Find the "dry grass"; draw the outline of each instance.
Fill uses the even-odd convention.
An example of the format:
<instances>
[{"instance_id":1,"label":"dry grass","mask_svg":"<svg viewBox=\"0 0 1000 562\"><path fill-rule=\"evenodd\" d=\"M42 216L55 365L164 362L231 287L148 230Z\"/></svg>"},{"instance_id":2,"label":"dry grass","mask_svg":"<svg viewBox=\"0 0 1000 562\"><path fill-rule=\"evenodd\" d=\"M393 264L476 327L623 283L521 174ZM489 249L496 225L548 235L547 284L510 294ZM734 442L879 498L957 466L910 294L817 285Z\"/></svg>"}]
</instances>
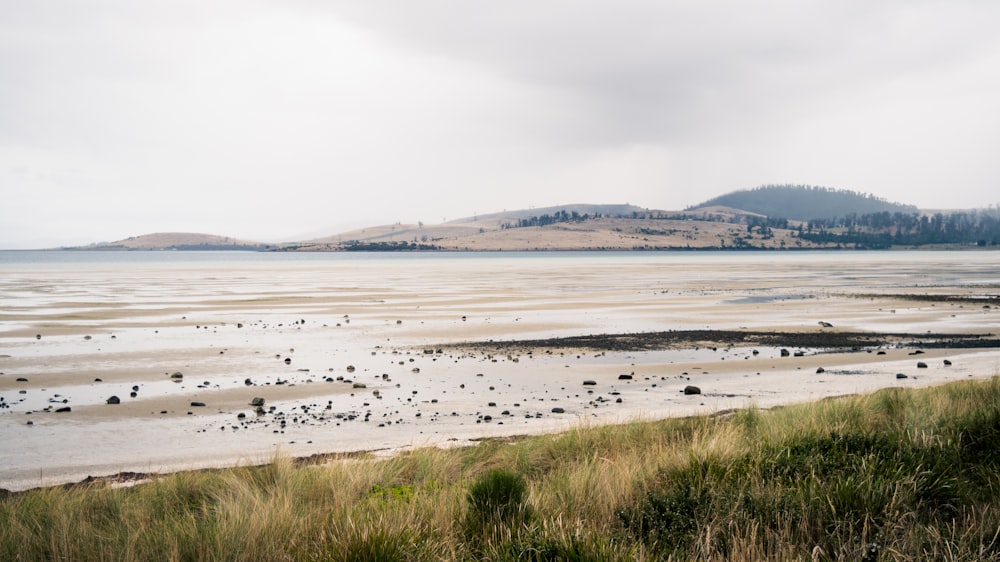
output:
<instances>
[{"instance_id":1,"label":"dry grass","mask_svg":"<svg viewBox=\"0 0 1000 562\"><path fill-rule=\"evenodd\" d=\"M300 465L282 457L260 467L171 474L131 488L115 489L102 484L34 490L0 499L0 559L7 560L715 560L1000 560L1000 379L920 390L889 389L877 393L766 411L750 409L715 418L692 418L578 429L561 434L511 441L491 440L470 448L451 450L423 449L384 460L339 461L321 465ZM482 483L499 475L524 483L524 492L492 498L486 505L517 504L492 516L477 515L470 494L503 494Z\"/></svg>"}]
</instances>

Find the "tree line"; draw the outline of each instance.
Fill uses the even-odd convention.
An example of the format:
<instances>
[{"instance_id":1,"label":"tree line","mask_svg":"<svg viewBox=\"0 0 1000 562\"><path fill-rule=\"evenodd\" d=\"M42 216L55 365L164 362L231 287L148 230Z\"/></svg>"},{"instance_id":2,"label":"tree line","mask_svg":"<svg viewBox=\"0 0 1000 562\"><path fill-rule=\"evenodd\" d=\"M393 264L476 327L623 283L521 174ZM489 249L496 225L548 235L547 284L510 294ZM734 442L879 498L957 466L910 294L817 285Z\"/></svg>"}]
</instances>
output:
<instances>
[{"instance_id":1,"label":"tree line","mask_svg":"<svg viewBox=\"0 0 1000 562\"><path fill-rule=\"evenodd\" d=\"M1000 241L1000 209L983 209L979 210L929 214L891 212L881 212L861 215L851 214L833 219L814 219L798 225L798 237L817 243L838 243L863 248L886 248L892 246L913 246L939 244L961 244L983 246L996 246Z\"/></svg>"}]
</instances>

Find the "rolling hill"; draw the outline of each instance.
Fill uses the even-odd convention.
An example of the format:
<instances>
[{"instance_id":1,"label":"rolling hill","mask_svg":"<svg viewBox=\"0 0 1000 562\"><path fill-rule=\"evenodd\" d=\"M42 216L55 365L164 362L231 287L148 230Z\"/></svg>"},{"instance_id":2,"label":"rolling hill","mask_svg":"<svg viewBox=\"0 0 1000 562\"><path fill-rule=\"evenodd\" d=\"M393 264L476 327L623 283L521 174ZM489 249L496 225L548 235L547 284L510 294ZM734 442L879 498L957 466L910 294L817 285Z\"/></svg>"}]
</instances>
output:
<instances>
[{"instance_id":1,"label":"rolling hill","mask_svg":"<svg viewBox=\"0 0 1000 562\"><path fill-rule=\"evenodd\" d=\"M846 190L840 190L822 187L794 185L766 185L751 189L736 191L710 199L687 210L695 210L707 207L720 206L738 209L771 217L802 221L821 219L830 219L852 215L863 215L883 212L896 213L916 213L920 210L915 206L890 202L874 196Z\"/></svg>"},{"instance_id":2,"label":"rolling hill","mask_svg":"<svg viewBox=\"0 0 1000 562\"><path fill-rule=\"evenodd\" d=\"M131 237L113 242L103 242L80 247L64 248L71 250L264 250L273 248L273 245L210 234L175 232L167 233L154 233Z\"/></svg>"},{"instance_id":3,"label":"rolling hill","mask_svg":"<svg viewBox=\"0 0 1000 562\"><path fill-rule=\"evenodd\" d=\"M264 251L405 251L420 250L477 251L540 250L791 249L923 247L928 245L996 247L1000 242L1000 212L996 208L962 211L921 212L915 207L849 191L805 186L766 186L729 193L682 211L652 210L626 204L599 205L579 204L482 214L432 225L398 223L373 226L300 242L270 244L207 234L183 233L157 233L70 249L83 250L241 250Z\"/></svg>"}]
</instances>

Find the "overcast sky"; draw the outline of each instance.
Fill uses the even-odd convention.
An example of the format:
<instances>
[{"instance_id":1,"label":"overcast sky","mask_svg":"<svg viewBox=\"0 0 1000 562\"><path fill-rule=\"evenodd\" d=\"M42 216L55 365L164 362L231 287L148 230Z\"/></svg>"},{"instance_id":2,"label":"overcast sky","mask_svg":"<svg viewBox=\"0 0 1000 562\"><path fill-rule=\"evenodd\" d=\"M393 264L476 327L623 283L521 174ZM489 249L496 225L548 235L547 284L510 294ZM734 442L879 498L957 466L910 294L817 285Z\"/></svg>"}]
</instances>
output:
<instances>
[{"instance_id":1,"label":"overcast sky","mask_svg":"<svg viewBox=\"0 0 1000 562\"><path fill-rule=\"evenodd\" d=\"M571 203L625 203L673 211L734 190L772 183L808 184L853 190L930 209L1000 204L1000 2L989 0L784 0L430 1L324 0L0 0L0 249L83 244L160 231L202 232L268 241L331 233L362 225L421 221L430 224L480 213Z\"/></svg>"}]
</instances>

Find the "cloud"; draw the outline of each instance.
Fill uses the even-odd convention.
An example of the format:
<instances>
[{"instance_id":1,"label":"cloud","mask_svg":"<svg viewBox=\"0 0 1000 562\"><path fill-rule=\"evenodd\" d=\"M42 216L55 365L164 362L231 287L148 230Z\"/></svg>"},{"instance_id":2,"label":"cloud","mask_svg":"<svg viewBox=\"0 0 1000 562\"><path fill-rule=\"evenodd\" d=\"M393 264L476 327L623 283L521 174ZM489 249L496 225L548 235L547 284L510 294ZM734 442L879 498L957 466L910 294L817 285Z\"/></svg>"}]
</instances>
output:
<instances>
[{"instance_id":1,"label":"cloud","mask_svg":"<svg viewBox=\"0 0 1000 562\"><path fill-rule=\"evenodd\" d=\"M714 0L509 2L309 0L95 2L10 2L0 5L0 182L6 202L0 212L0 248L45 230L74 244L162 230L194 229L247 238L274 238L366 221L432 221L510 208L589 201L678 208L727 191L770 182L810 183L853 189L924 206L984 205L996 201L997 174L990 149L1000 144L1000 38L994 31L1000 4L978 1L803 2Z\"/></svg>"}]
</instances>

